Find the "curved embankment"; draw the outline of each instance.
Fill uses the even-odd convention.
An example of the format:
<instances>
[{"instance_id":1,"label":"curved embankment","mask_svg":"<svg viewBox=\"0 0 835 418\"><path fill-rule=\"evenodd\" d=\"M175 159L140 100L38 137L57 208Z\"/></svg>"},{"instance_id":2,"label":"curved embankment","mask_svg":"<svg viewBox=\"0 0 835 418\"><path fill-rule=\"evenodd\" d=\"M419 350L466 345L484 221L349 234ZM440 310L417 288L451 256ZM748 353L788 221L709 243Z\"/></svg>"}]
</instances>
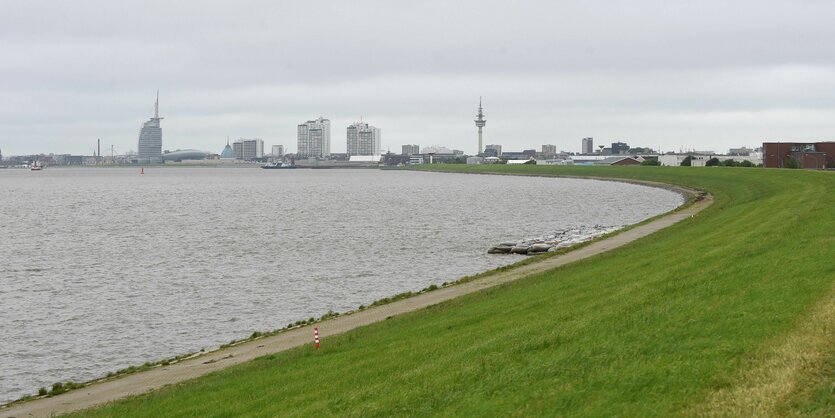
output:
<instances>
[{"instance_id":1,"label":"curved embankment","mask_svg":"<svg viewBox=\"0 0 835 418\"><path fill-rule=\"evenodd\" d=\"M441 288L406 299L356 312L349 315L328 320L319 324L320 336L324 338L346 332L359 327L390 319L394 316L422 309L458 297L562 266L624 245L637 239L648 235L698 213L713 201L708 196L689 189L661 184L648 184L654 186L668 188L685 196L689 201L677 210L619 232L615 235L566 252L548 257L542 255L519 265L502 268L479 279ZM43 398L12 406L7 410L0 410L3 416L47 416L91 407L199 377L231 366L309 343L311 339L311 326L304 326L280 334L243 343L184 361L138 373L96 383L60 396Z\"/></svg>"},{"instance_id":2,"label":"curved embankment","mask_svg":"<svg viewBox=\"0 0 835 418\"><path fill-rule=\"evenodd\" d=\"M446 166L445 170L537 175L574 175L621 178L672 183L712 192L715 203L699 214L637 241L596 256L542 272L533 263L526 278L479 291L330 338L323 325L323 349L316 353L307 346L270 355L165 389L83 413L92 416L228 415L253 414L268 416L324 414L335 415L652 415L785 415L797 412L826 415L835 409L831 390L835 343L832 333L835 269L832 265L835 187L832 173L773 170L705 168L480 167ZM77 395L72 393L50 399L59 404ZM310 341L309 329L298 333L299 342ZM635 229L594 245L610 243ZM129 384L130 377L111 382ZM254 351L267 340L250 345Z\"/></svg>"}]
</instances>

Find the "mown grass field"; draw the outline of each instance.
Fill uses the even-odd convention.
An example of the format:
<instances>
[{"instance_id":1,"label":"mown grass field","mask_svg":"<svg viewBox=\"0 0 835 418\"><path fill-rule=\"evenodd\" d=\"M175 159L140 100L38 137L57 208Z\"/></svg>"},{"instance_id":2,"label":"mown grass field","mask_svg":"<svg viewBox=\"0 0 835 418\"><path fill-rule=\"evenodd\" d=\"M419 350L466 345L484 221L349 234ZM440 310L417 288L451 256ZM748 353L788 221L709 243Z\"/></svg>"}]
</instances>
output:
<instances>
[{"instance_id":1,"label":"mown grass field","mask_svg":"<svg viewBox=\"0 0 835 418\"><path fill-rule=\"evenodd\" d=\"M619 249L558 269L324 340L320 352L304 346L143 396L77 414L81 416L388 416L395 415L514 416L695 416L806 415L835 417L835 172L731 168L472 166L433 166L447 171L611 177L671 183L710 191L716 202L697 216Z\"/></svg>"}]
</instances>

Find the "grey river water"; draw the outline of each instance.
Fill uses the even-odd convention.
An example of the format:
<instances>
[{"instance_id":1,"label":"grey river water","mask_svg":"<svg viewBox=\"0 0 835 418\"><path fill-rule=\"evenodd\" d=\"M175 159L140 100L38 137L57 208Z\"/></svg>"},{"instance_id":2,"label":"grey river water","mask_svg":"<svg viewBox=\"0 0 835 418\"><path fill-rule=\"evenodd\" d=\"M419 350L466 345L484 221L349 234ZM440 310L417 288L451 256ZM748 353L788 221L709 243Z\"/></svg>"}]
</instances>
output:
<instances>
[{"instance_id":1,"label":"grey river water","mask_svg":"<svg viewBox=\"0 0 835 418\"><path fill-rule=\"evenodd\" d=\"M294 321L334 311L345 311L400 292L419 289L517 261L524 255L487 255L486 249L504 240L521 240L568 227L592 225L623 226L670 210L683 203L681 195L665 190L622 183L588 180L367 170L263 170L251 168L148 168L142 176L137 168L50 168L40 172L12 169L0 170L0 402L12 400L58 381L94 379L120 368L219 345L259 330L273 330Z\"/></svg>"}]
</instances>

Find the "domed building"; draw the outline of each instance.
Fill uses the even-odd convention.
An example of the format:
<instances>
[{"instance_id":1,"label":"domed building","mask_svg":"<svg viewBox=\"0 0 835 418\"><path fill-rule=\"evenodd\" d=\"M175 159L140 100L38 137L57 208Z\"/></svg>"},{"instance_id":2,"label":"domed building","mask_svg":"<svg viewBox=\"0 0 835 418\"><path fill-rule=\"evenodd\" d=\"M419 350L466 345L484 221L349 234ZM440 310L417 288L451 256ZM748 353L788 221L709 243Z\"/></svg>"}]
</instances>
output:
<instances>
[{"instance_id":1,"label":"domed building","mask_svg":"<svg viewBox=\"0 0 835 418\"><path fill-rule=\"evenodd\" d=\"M179 150L162 154L162 160L165 162L181 162L185 160L205 160L209 156L208 152L192 149L187 149L185 150Z\"/></svg>"}]
</instances>

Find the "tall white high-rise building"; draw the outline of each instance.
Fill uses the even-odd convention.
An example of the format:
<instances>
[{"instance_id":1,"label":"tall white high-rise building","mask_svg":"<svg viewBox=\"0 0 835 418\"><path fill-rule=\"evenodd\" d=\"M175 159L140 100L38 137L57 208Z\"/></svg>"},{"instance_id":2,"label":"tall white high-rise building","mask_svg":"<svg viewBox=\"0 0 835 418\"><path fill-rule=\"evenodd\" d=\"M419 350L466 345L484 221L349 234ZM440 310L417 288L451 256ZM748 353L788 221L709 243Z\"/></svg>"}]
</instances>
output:
<instances>
[{"instance_id":1,"label":"tall white high-rise building","mask_svg":"<svg viewBox=\"0 0 835 418\"><path fill-rule=\"evenodd\" d=\"M321 157L326 157L330 155L330 147L331 143L330 136L330 121L321 117L317 119L308 121L298 125L297 130L298 145L296 154L298 158Z\"/></svg>"},{"instance_id":2,"label":"tall white high-rise building","mask_svg":"<svg viewBox=\"0 0 835 418\"><path fill-rule=\"evenodd\" d=\"M138 152L137 156L140 162L162 163L162 134L160 124L161 117L159 117L159 95L157 90L157 96L154 109L154 116L144 123L141 129L138 140Z\"/></svg>"},{"instance_id":3,"label":"tall white high-rise building","mask_svg":"<svg viewBox=\"0 0 835 418\"><path fill-rule=\"evenodd\" d=\"M381 132L380 128L372 126L365 122L357 122L347 127L347 146L346 148L348 156L374 156L381 155Z\"/></svg>"},{"instance_id":4,"label":"tall white high-rise building","mask_svg":"<svg viewBox=\"0 0 835 418\"><path fill-rule=\"evenodd\" d=\"M584 154L593 154L594 152L593 138L592 137L582 138L582 146L581 153Z\"/></svg>"},{"instance_id":5,"label":"tall white high-rise building","mask_svg":"<svg viewBox=\"0 0 835 418\"><path fill-rule=\"evenodd\" d=\"M271 156L274 158L279 158L284 156L284 146L282 145L272 145L272 149Z\"/></svg>"}]
</instances>

